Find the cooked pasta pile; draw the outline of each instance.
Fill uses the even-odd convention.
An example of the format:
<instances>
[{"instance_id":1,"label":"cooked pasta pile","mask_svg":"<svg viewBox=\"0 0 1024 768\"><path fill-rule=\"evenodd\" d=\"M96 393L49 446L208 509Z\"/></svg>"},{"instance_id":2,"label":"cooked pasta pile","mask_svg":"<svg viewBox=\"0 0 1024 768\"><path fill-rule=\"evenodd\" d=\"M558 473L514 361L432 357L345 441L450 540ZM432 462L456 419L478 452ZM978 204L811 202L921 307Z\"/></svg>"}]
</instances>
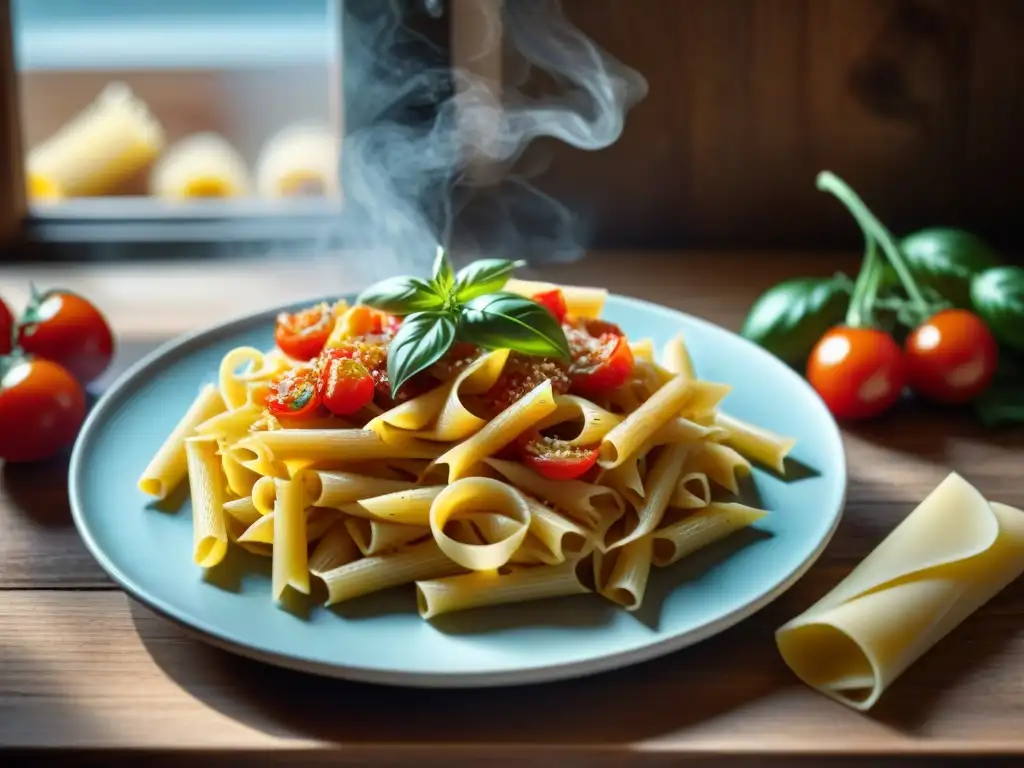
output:
<instances>
[{"instance_id":1,"label":"cooked pasta pile","mask_svg":"<svg viewBox=\"0 0 1024 768\"><path fill-rule=\"evenodd\" d=\"M315 411L290 418L266 410L267 397L317 363L292 360L280 349L235 348L223 358L217 383L205 386L143 472L139 488L162 499L187 479L191 489L195 564L207 569L219 565L231 545L272 558L272 594L277 601L289 588L309 595L312 576L324 582L329 605L400 585L414 585L423 619L462 609L594 591L631 611L641 607L651 566L664 567L761 519L767 512L732 500L754 461L779 471L794 441L734 418L718 408L731 387L697 378L681 334L667 344L658 363L650 340L628 342L632 365L627 382L610 391L582 397L540 361L524 361L506 349L479 350L436 364L423 385L399 403L378 397L346 418ZM386 329L367 336L365 307L334 306L327 350L385 339ZM601 313L605 291L561 286L569 316L584 324ZM506 289L529 295L546 286L511 280ZM545 461L559 472L538 471L537 453ZM580 456L593 463L575 477L558 476L581 471Z\"/></svg>"}]
</instances>

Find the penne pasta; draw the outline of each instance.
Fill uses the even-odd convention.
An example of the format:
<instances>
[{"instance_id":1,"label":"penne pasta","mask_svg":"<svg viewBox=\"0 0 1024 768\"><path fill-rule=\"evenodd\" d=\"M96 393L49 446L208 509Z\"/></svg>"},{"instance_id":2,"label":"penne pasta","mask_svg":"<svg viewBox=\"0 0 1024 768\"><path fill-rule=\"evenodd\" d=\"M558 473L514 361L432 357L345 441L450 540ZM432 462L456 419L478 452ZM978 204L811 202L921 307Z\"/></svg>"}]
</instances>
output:
<instances>
[{"instance_id":1,"label":"penne pasta","mask_svg":"<svg viewBox=\"0 0 1024 768\"><path fill-rule=\"evenodd\" d=\"M272 592L274 600L280 601L286 588L290 587L306 595L310 592L307 550L306 513L304 508L303 487L299 480L275 480L276 493L274 508L273 543Z\"/></svg>"},{"instance_id":2,"label":"penne pasta","mask_svg":"<svg viewBox=\"0 0 1024 768\"><path fill-rule=\"evenodd\" d=\"M220 462L217 456L217 442L214 438L192 437L185 440L185 450L193 513L193 562L204 568L210 568L220 563L227 552L228 538L224 515L225 492L226 484L222 474Z\"/></svg>"},{"instance_id":3,"label":"penne pasta","mask_svg":"<svg viewBox=\"0 0 1024 768\"><path fill-rule=\"evenodd\" d=\"M594 574L598 592L605 597L631 611L637 610L642 604L652 563L652 539L649 534L631 541L620 548L603 553L598 550L594 555Z\"/></svg>"},{"instance_id":4,"label":"penne pasta","mask_svg":"<svg viewBox=\"0 0 1024 768\"><path fill-rule=\"evenodd\" d=\"M601 442L598 461L599 465L607 469L616 467L640 449L642 445L673 419L680 411L688 396L688 383L680 377L676 377L667 383L607 434Z\"/></svg>"},{"instance_id":5,"label":"penne pasta","mask_svg":"<svg viewBox=\"0 0 1024 768\"><path fill-rule=\"evenodd\" d=\"M328 588L327 606L408 583L454 575L464 570L453 561L439 548L434 539L430 538L423 542L381 555L365 557L317 574Z\"/></svg>"},{"instance_id":6,"label":"penne pasta","mask_svg":"<svg viewBox=\"0 0 1024 768\"><path fill-rule=\"evenodd\" d=\"M138 482L142 492L164 499L186 477L192 501L193 560L205 569L216 565L235 547L269 558L273 602L288 603L289 590L310 595L312 577L324 583L328 606L403 584L414 590L423 619L471 608L594 591L630 612L641 608L651 565L666 565L761 518L765 511L719 500L753 470L752 461L780 470L793 441L720 412L731 386L698 378L682 332L667 342L658 362L653 339L624 339L618 326L598 319L608 291L505 278L507 265L497 260L458 274L460 300L481 290L474 278L535 299L560 322L532 313L526 322L505 316L514 348L487 348L487 312L480 308L479 328L469 319L426 344L404 329L431 331L429 313L412 322L367 305L325 302L276 318L295 333L275 333L275 347L236 346L221 357L214 383L203 388L156 452ZM433 308L436 298L421 283L398 282L392 310L408 299ZM402 378L401 392L387 389ZM326 334L322 355L313 355Z\"/></svg>"},{"instance_id":7,"label":"penne pasta","mask_svg":"<svg viewBox=\"0 0 1024 768\"><path fill-rule=\"evenodd\" d=\"M489 459L486 463L517 488L541 499L580 522L588 529L596 531L605 523L610 524L621 517L625 510L625 504L621 496L614 490L606 486L596 485L577 480L555 481L544 478L517 462L495 459Z\"/></svg>"},{"instance_id":8,"label":"penne pasta","mask_svg":"<svg viewBox=\"0 0 1024 768\"><path fill-rule=\"evenodd\" d=\"M725 442L745 457L770 468L780 474L785 475L785 459L797 441L774 433L769 430L753 425L718 411L715 415L715 424L726 431Z\"/></svg>"},{"instance_id":9,"label":"penne pasta","mask_svg":"<svg viewBox=\"0 0 1024 768\"><path fill-rule=\"evenodd\" d=\"M164 441L143 472L138 482L138 486L141 491L159 499L164 499L185 479L187 472L187 464L185 448L185 440L194 435L197 426L225 410L225 403L217 389L211 385L203 387L184 415Z\"/></svg>"},{"instance_id":10,"label":"penne pasta","mask_svg":"<svg viewBox=\"0 0 1024 768\"><path fill-rule=\"evenodd\" d=\"M671 525L654 531L651 535L653 546L652 562L658 566L667 566L696 551L751 525L764 517L767 512L737 503L712 502L703 508L693 511L690 515Z\"/></svg>"},{"instance_id":11,"label":"penne pasta","mask_svg":"<svg viewBox=\"0 0 1024 768\"><path fill-rule=\"evenodd\" d=\"M347 518L344 524L352 540L363 555L367 556L380 554L417 541L431 535L429 526L410 525L359 518Z\"/></svg>"},{"instance_id":12,"label":"penne pasta","mask_svg":"<svg viewBox=\"0 0 1024 768\"><path fill-rule=\"evenodd\" d=\"M557 565L516 568L506 573L486 572L472 573L431 580L420 580L416 582L418 610L424 619L430 619L442 614L474 608L580 594L584 594L590 591L583 583L579 574L580 562L567 562Z\"/></svg>"},{"instance_id":13,"label":"penne pasta","mask_svg":"<svg viewBox=\"0 0 1024 768\"><path fill-rule=\"evenodd\" d=\"M484 461L513 441L521 434L556 410L550 381L545 381L525 396L504 410L473 436L451 448L437 459L437 464L447 464L449 468L449 483L463 478L479 468Z\"/></svg>"}]
</instances>

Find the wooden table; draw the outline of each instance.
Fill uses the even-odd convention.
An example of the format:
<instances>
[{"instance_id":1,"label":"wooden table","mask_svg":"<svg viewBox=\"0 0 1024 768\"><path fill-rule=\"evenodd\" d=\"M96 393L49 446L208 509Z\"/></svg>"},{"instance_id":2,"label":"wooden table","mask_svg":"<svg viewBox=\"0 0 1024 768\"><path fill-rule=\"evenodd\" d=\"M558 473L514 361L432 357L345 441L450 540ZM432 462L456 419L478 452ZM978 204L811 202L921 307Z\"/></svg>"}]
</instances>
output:
<instances>
[{"instance_id":1,"label":"wooden table","mask_svg":"<svg viewBox=\"0 0 1024 768\"><path fill-rule=\"evenodd\" d=\"M1024 579L1005 590L903 675L869 716L854 712L802 686L783 664L774 646L772 630L822 596L953 468L991 498L1024 507L1024 428L988 433L966 414L909 406L897 417L845 431L851 481L844 521L824 555L799 583L758 615L697 646L636 667L574 681L514 689L446 692L396 689L319 679L254 663L206 646L130 600L111 583L83 547L69 517L64 463L0 469L0 746L21 749L100 749L107 758L139 759L127 750L156 750L168 756L198 750L207 758L242 763L325 759L449 765L484 758L564 765L668 765L685 756L716 764L768 755L966 755L1024 753ZM273 260L260 264L196 263L66 265L0 269L0 295L17 304L24 298L28 279L82 291L106 309L121 339L120 354L111 377L162 339L240 313L329 290L350 291L343 264L325 274L292 262ZM796 274L823 274L857 265L850 256L771 254L595 254L582 264L542 270L537 277L608 285L614 290L679 308L734 329L755 296L774 281Z\"/></svg>"}]
</instances>

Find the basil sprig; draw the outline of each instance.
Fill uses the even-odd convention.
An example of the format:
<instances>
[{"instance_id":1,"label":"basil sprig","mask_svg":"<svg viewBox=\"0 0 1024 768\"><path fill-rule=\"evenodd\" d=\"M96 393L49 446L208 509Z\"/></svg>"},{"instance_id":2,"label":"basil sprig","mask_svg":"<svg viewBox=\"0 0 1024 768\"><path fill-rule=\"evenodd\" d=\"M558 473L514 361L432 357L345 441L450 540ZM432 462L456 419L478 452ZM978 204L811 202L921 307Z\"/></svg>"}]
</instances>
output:
<instances>
[{"instance_id":1,"label":"basil sprig","mask_svg":"<svg viewBox=\"0 0 1024 768\"><path fill-rule=\"evenodd\" d=\"M390 278L370 286L358 298L359 303L405 318L391 345L388 357L388 376L393 397L412 376L425 370L443 357L458 339L488 349L505 348L531 356L569 359L570 354L567 340L559 322L546 308L527 298L501 290L513 273L523 262L500 259L478 260L455 272L445 251L439 247L431 280L405 276Z\"/></svg>"}]
</instances>

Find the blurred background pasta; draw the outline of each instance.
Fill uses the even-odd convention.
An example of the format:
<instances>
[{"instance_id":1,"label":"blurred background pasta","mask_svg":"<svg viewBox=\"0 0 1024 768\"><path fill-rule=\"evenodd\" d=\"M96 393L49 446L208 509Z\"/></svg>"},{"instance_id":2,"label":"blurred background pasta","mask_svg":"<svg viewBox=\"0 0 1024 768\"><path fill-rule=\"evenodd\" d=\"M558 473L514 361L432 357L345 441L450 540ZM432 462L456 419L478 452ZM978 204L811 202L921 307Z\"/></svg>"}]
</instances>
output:
<instances>
[{"instance_id":1,"label":"blurred background pasta","mask_svg":"<svg viewBox=\"0 0 1024 768\"><path fill-rule=\"evenodd\" d=\"M338 152L338 140L334 132L326 124L295 124L285 128L266 141L257 160L255 174L257 192L262 197L271 198L294 197L335 197L339 195Z\"/></svg>"},{"instance_id":2,"label":"blurred background pasta","mask_svg":"<svg viewBox=\"0 0 1024 768\"><path fill-rule=\"evenodd\" d=\"M235 198L247 196L251 189L250 173L243 159L235 148L222 136L216 133L204 132L188 136L171 146L158 161L153 169L150 181L150 192L153 196L165 199L177 200L193 198Z\"/></svg>"}]
</instances>

